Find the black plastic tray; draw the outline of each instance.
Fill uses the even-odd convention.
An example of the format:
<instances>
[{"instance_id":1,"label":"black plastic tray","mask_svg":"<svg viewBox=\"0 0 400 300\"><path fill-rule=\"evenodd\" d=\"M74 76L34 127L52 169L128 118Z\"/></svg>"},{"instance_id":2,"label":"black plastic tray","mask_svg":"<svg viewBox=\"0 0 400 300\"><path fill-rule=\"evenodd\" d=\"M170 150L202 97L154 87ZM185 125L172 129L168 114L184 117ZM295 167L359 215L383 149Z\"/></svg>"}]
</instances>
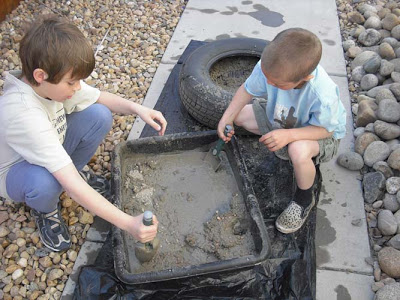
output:
<instances>
[{"instance_id":1,"label":"black plastic tray","mask_svg":"<svg viewBox=\"0 0 400 300\"><path fill-rule=\"evenodd\" d=\"M131 273L127 267L127 261L128 257L124 243L123 233L120 229L114 226L112 228L114 260L115 271L118 278L122 281L129 284L137 284L155 282L195 276L212 273L239 269L256 265L268 258L271 250L269 236L256 198L248 176L246 166L241 156L235 137L225 147L225 151L246 205L247 210L251 217L252 222L251 227L252 236L254 240L256 255L251 255L213 262L184 267L180 267L145 273ZM192 150L201 147L211 146L218 138L216 131L201 131L203 132L173 134L160 137L151 137L130 141L120 143L115 149L113 153L112 182L112 187L115 198L115 205L121 209L122 207L122 181L121 177L124 158L127 153L144 153L148 155L152 153L157 154L176 151L187 150Z\"/></svg>"}]
</instances>

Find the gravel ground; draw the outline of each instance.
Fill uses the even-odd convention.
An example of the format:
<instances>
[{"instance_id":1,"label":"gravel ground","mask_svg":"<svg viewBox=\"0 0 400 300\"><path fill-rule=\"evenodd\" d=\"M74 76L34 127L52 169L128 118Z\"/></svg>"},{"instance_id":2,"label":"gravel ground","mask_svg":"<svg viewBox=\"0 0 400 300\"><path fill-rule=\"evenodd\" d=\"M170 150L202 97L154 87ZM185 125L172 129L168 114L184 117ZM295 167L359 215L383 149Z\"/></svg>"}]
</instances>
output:
<instances>
[{"instance_id":1,"label":"gravel ground","mask_svg":"<svg viewBox=\"0 0 400 300\"><path fill-rule=\"evenodd\" d=\"M185 6L186 0L167 1L107 0L80 1L76 0L24 0L0 25L0 73L20 68L18 56L18 43L22 37L22 29L26 22L35 19L38 15L53 13L66 17L79 27L92 44L96 54L96 68L86 82L103 90L118 94L137 103L142 103L161 59ZM69 226L73 245L67 252L61 253L52 252L43 246L36 230L34 220L30 215L28 207L0 199L0 299L59 299L72 269L80 248L93 221L93 215L89 213L65 194L61 198L63 216ZM86 168L90 167L95 173L110 178L110 156L115 145L126 139L136 116L121 116L115 114L113 127ZM0 90L4 84L2 75L0 82Z\"/></svg>"},{"instance_id":2,"label":"gravel ground","mask_svg":"<svg viewBox=\"0 0 400 300\"><path fill-rule=\"evenodd\" d=\"M371 247L371 258L367 258L366 262L372 266L375 281L370 288L376 293L375 300L392 300L399 299L400 289L400 139L400 2L388 0L365 1L353 0L336 0L346 62L354 121L354 135L355 139L354 150L339 155L338 164L351 170L360 170L359 178L362 182L364 197L364 204ZM353 226L359 226L357 222L353 222Z\"/></svg>"}]
</instances>

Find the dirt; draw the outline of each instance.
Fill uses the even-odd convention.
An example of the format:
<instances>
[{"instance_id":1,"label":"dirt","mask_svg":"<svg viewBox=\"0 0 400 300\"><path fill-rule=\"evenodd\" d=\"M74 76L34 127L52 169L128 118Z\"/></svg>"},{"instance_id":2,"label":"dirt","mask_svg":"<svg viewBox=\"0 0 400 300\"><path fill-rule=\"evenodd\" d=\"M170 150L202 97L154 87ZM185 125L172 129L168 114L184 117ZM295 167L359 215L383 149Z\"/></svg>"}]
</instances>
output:
<instances>
[{"instance_id":1,"label":"dirt","mask_svg":"<svg viewBox=\"0 0 400 300\"><path fill-rule=\"evenodd\" d=\"M210 69L210 76L213 81L222 88L234 94L237 90L245 81L250 75L254 67L260 59L259 57L249 56L234 56L222 59L216 62Z\"/></svg>"},{"instance_id":2,"label":"dirt","mask_svg":"<svg viewBox=\"0 0 400 300\"><path fill-rule=\"evenodd\" d=\"M148 156L141 154L133 154L125 160L122 178L124 183L123 196L123 207L126 212L134 215L151 209L160 222L157 236L161 242L160 249L151 262L140 264L137 260L134 253L135 242L131 236L125 233L124 237L129 257L129 265L131 273L139 273L169 269L176 267L183 267L255 254L253 239L250 232L250 218L226 156L222 155L223 161L222 166L218 172L214 172L211 166L203 160L206 153L198 150Z\"/></svg>"}]
</instances>

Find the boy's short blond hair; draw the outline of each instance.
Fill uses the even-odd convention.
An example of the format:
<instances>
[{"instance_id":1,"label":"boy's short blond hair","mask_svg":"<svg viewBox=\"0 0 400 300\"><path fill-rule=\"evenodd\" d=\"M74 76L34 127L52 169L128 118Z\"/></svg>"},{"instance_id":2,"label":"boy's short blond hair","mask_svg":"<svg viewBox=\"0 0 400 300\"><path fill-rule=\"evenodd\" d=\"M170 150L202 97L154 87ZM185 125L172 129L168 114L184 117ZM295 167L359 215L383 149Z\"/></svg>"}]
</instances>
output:
<instances>
[{"instance_id":1,"label":"boy's short blond hair","mask_svg":"<svg viewBox=\"0 0 400 300\"><path fill-rule=\"evenodd\" d=\"M38 85L33 76L33 71L39 68L44 70L48 76L47 81L54 84L59 83L65 74L72 70L72 79L82 79L88 77L94 69L95 62L93 50L90 44L79 29L67 20L63 18L53 15L48 15L40 18L29 27L22 40L21 39L19 54L22 65L22 73L32 85Z\"/></svg>"},{"instance_id":2,"label":"boy's short blond hair","mask_svg":"<svg viewBox=\"0 0 400 300\"><path fill-rule=\"evenodd\" d=\"M280 32L265 48L261 57L261 62L263 69L274 77L278 77L288 82L297 82L310 75L317 66L320 61L322 53L322 46L318 37L310 31L300 28L292 28Z\"/></svg>"}]
</instances>

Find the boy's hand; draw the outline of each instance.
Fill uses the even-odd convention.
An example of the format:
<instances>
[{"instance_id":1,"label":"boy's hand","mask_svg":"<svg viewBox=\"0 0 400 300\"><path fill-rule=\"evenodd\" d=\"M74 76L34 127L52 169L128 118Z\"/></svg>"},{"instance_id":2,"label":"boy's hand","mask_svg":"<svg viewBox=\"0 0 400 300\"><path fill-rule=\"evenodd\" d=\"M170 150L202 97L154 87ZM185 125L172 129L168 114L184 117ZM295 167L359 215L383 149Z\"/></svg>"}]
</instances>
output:
<instances>
[{"instance_id":1,"label":"boy's hand","mask_svg":"<svg viewBox=\"0 0 400 300\"><path fill-rule=\"evenodd\" d=\"M291 141L291 137L289 131L286 129L276 129L262 136L259 140L259 142L260 142L267 146L269 150L273 152L278 150L284 147L290 143Z\"/></svg>"},{"instance_id":2,"label":"boy's hand","mask_svg":"<svg viewBox=\"0 0 400 300\"><path fill-rule=\"evenodd\" d=\"M231 123L225 123L224 121L220 121L218 125L217 132L219 137L227 143L230 141L235 132L234 133L233 124ZM232 129L228 134L226 137L224 133L225 127L226 125L230 125L232 128Z\"/></svg>"},{"instance_id":3,"label":"boy's hand","mask_svg":"<svg viewBox=\"0 0 400 300\"><path fill-rule=\"evenodd\" d=\"M162 113L159 111L148 108L144 106L141 106L138 110L138 114L143 121L144 121L156 130L157 130L160 136L164 135L167 126L167 122ZM155 120L159 122L155 122L155 121Z\"/></svg>"},{"instance_id":4,"label":"boy's hand","mask_svg":"<svg viewBox=\"0 0 400 300\"><path fill-rule=\"evenodd\" d=\"M135 216L136 217L131 216L131 224L129 228L127 230L135 239L143 243L149 242L153 240L155 237L157 233L158 225L158 221L155 215L153 215L153 225L147 226L143 224L143 214L139 214L141 215Z\"/></svg>"}]
</instances>

